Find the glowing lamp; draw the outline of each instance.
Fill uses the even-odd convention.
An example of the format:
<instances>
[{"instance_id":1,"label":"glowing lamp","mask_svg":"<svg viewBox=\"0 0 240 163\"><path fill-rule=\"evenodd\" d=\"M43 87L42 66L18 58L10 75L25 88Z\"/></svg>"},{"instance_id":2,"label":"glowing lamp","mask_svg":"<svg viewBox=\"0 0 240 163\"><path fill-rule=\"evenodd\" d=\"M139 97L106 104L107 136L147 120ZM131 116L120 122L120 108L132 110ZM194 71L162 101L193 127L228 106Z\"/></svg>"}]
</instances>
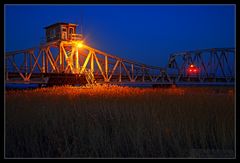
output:
<instances>
[{"instance_id":1,"label":"glowing lamp","mask_svg":"<svg viewBox=\"0 0 240 163\"><path fill-rule=\"evenodd\" d=\"M81 42L77 43L77 47L80 48L84 47L83 46L83 44L84 43Z\"/></svg>"}]
</instances>

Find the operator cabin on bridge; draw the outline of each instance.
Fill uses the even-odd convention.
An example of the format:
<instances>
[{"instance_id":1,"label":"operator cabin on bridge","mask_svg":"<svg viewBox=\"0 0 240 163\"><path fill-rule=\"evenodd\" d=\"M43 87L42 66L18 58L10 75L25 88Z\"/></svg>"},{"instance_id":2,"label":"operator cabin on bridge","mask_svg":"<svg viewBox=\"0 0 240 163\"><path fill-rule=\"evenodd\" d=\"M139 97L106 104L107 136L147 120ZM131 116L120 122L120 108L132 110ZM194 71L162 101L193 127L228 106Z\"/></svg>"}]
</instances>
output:
<instances>
[{"instance_id":1,"label":"operator cabin on bridge","mask_svg":"<svg viewBox=\"0 0 240 163\"><path fill-rule=\"evenodd\" d=\"M81 34L77 34L76 31L78 25L76 24L66 23L62 22L58 22L58 23L53 24L49 26L45 27L46 35L46 42L49 42L61 40L67 41L78 40L83 40L83 35Z\"/></svg>"}]
</instances>

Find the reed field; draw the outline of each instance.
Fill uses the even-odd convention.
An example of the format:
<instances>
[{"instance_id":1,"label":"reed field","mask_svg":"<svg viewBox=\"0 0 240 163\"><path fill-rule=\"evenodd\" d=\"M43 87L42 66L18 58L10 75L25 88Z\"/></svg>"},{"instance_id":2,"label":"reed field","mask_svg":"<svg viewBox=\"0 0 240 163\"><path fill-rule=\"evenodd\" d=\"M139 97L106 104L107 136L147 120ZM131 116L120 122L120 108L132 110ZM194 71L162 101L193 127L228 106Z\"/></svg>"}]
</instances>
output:
<instances>
[{"instance_id":1,"label":"reed field","mask_svg":"<svg viewBox=\"0 0 240 163\"><path fill-rule=\"evenodd\" d=\"M235 95L234 88L223 87L217 88L206 87L166 88L138 88L102 85L104 86L82 87L65 86L61 87L41 88L29 90L13 90L5 91L5 158L11 158L120 158L235 158Z\"/></svg>"}]
</instances>

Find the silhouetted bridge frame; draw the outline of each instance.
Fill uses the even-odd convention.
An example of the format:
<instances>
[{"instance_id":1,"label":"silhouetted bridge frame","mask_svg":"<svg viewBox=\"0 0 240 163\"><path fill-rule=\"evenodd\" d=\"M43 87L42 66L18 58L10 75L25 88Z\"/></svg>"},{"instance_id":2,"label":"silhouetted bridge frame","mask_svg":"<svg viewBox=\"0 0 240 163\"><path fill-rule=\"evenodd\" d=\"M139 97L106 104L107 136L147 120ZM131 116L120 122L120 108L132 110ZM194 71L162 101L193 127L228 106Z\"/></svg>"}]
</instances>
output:
<instances>
[{"instance_id":1,"label":"silhouetted bridge frame","mask_svg":"<svg viewBox=\"0 0 240 163\"><path fill-rule=\"evenodd\" d=\"M182 52L174 53L170 55L168 64L168 68L172 70L175 70L175 73L171 74L169 70L168 72L171 77L171 79L175 81L176 83L181 82L191 82L189 81L202 82L200 83L207 82L213 83L220 82L224 83L233 84L235 81L235 48L214 48L210 49L206 49L191 51ZM185 72L190 64L194 64L195 65L200 69L200 73L198 75L194 76L192 76Z\"/></svg>"},{"instance_id":2,"label":"silhouetted bridge frame","mask_svg":"<svg viewBox=\"0 0 240 163\"><path fill-rule=\"evenodd\" d=\"M85 70L89 70L92 72L97 83L107 83L122 84L126 83L133 84L171 84L181 82L217 82L230 83L234 82L234 66L229 64L229 55L235 55L235 49L231 48L213 49L198 51L179 53L171 55L168 63L169 67L168 68L164 68L156 66L151 66L137 62L121 58L104 52L83 44L78 41L60 41L43 44L38 47L17 51L7 52L5 56L5 79L6 83L23 83L28 84L30 83L45 84L52 82L65 81L64 84L86 84ZM184 69L190 62L192 63L201 64L205 73L199 74L199 76L186 76ZM207 70L208 68L204 62L202 55L206 55L206 52L210 52L212 57L215 58L214 62L215 66L211 65L215 70L215 74L210 74ZM219 64L222 71L223 76L217 75ZM177 73L172 74L167 71L177 69ZM223 64L228 66L229 69L224 68ZM182 58L182 61L177 59L178 57ZM224 72L226 71L230 71L232 73Z\"/></svg>"}]
</instances>

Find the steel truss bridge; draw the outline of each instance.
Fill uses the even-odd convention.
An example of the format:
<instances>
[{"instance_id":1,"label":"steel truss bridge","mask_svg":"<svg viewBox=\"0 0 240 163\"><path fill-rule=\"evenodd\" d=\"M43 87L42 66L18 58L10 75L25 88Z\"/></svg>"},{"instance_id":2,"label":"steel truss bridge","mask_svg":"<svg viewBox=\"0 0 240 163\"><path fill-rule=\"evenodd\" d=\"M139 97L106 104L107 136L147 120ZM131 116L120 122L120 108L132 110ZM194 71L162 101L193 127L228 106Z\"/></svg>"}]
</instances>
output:
<instances>
[{"instance_id":1,"label":"steel truss bridge","mask_svg":"<svg viewBox=\"0 0 240 163\"><path fill-rule=\"evenodd\" d=\"M54 42L46 43L37 47L18 51L6 52L5 57L5 83L22 83L29 84L33 83L38 84L56 85L61 84L88 84L100 83L123 84L150 84L154 85L186 83L210 83L214 84L218 83L223 84L234 84L235 80L235 48L216 48L192 51L176 53L170 55L168 63L166 67L162 67L152 66L125 59L109 54L86 45L78 41L64 41L60 40ZM197 75L187 75L186 68L190 64L195 64L200 68L201 72Z\"/></svg>"}]
</instances>

